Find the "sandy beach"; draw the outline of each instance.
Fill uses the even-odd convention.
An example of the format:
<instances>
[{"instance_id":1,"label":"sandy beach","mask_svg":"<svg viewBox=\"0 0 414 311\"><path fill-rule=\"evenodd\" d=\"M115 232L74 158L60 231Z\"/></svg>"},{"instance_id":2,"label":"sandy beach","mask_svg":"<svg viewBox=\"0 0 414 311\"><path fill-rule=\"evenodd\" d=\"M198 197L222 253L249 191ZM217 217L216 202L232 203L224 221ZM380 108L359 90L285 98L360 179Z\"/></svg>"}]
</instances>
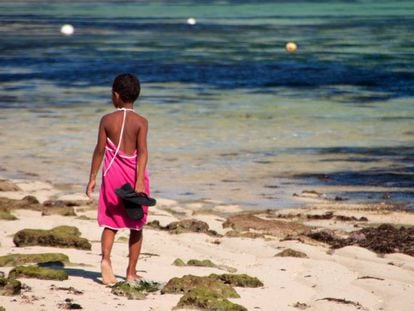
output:
<instances>
[{"instance_id":1,"label":"sandy beach","mask_svg":"<svg viewBox=\"0 0 414 311\"><path fill-rule=\"evenodd\" d=\"M149 223L144 231L144 243L138 266L138 272L145 280L159 282L161 289L172 278L186 275L205 276L212 274L246 274L261 281L264 286L252 287L233 287L241 298L228 298L232 302L250 310L414 310L414 261L411 235L405 241L412 248L396 249L394 253L381 254L364 247L353 245L333 249L328 244L309 237L312 232L329 232L338 237L346 237L363 228L373 228L384 223L407 227L414 222L414 214L387 204L351 204L325 200L309 193L304 193L302 198L307 208L254 211L243 211L239 206L227 206L215 201L208 207L199 202L181 204L175 201L158 198L158 205L150 209ZM68 256L70 262L61 267L69 275L67 280L41 280L34 278L18 277L22 284L21 293L13 296L0 296L0 305L7 310L40 310L75 309L80 306L83 310L128 310L134 308L140 310L173 310L183 295L157 292L149 293L143 300L135 300L113 294L111 287L103 285L100 280L100 237L101 231L96 222L96 205L87 201L83 194L67 194L48 183L19 180L3 182L0 197L21 201L27 195L36 197L44 210L36 210L24 205L10 209L10 213L16 216L16 220L1 220L0 256L11 254L62 253ZM61 225L75 226L91 245L91 250L32 245L17 247L13 241L14 234L23 229L50 229ZM123 281L127 260L127 231L122 231L117 234L112 257L114 272L119 281ZM177 221L196 220L208 224L208 231L198 226L195 232L172 231L167 225ZM211 267L185 265L180 267L172 263L178 258L186 262L192 259L209 260L216 265ZM71 202L76 216L63 216L53 214L61 206L56 202ZM14 266L3 266L0 270L7 276Z\"/></svg>"}]
</instances>

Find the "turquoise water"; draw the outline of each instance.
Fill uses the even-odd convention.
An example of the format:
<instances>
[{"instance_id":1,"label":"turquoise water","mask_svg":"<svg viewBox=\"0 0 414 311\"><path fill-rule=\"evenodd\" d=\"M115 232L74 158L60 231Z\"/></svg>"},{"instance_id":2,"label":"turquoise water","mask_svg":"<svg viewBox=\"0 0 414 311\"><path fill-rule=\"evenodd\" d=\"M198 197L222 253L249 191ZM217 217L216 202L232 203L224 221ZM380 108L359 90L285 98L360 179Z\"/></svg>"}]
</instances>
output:
<instances>
[{"instance_id":1,"label":"turquoise water","mask_svg":"<svg viewBox=\"0 0 414 311\"><path fill-rule=\"evenodd\" d=\"M137 72L142 82L142 94L137 110L150 119L149 139L152 186L157 196L183 200L216 200L248 207L279 207L300 205L291 194L312 189L362 202L382 201L389 195L392 201L413 204L414 133L413 128L414 63L413 46L414 3L410 1L332 1L326 2L304 1L236 1L100 2L16 1L0 3L0 111L1 129L0 172L3 176L48 180L76 191L82 190L86 182L100 115L111 111L110 88L113 77L121 71ZM65 22L75 26L75 34L69 37L60 34L59 29ZM296 53L287 53L283 47L287 41L296 41L299 48ZM193 26L186 23L188 17L195 17L199 23Z\"/></svg>"}]
</instances>

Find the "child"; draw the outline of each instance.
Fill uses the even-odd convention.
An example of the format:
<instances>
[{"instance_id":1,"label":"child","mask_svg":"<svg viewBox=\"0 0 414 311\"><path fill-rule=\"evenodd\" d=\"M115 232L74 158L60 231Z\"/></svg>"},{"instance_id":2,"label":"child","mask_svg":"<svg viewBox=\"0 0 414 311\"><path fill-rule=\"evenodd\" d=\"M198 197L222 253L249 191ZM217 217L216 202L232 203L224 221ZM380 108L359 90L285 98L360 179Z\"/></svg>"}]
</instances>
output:
<instances>
[{"instance_id":1,"label":"child","mask_svg":"<svg viewBox=\"0 0 414 311\"><path fill-rule=\"evenodd\" d=\"M142 230L147 218L148 207L143 205L144 217L139 220L132 220L127 216L121 199L118 198L114 190L128 182L135 187L135 192L144 192L149 195L149 177L146 168L148 155L147 148L147 135L148 123L146 119L133 111L133 105L140 93L140 82L133 74L121 74L115 78L112 88L112 102L117 110L102 117L100 124L97 142L92 159L89 181L85 192L90 198L96 185L96 176L105 154L98 206L98 224L104 228L101 239L102 255L101 266L102 280L104 284L112 284L117 282L112 270L110 255L116 233L120 229L130 229L129 246L129 261L126 273L126 281L134 281L140 278L136 273L136 267L142 244Z\"/></svg>"}]
</instances>

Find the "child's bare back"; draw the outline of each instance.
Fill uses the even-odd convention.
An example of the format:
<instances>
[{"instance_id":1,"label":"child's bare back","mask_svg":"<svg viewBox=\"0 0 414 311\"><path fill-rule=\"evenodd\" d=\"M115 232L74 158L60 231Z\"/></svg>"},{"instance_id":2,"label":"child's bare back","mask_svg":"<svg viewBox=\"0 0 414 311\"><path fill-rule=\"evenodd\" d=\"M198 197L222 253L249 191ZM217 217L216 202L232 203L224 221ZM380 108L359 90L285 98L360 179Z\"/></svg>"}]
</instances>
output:
<instances>
[{"instance_id":1,"label":"child's bare back","mask_svg":"<svg viewBox=\"0 0 414 311\"><path fill-rule=\"evenodd\" d=\"M123 135L120 146L120 150L121 150L126 154L131 155L137 150L139 153L140 145L139 138L139 134L145 131L148 125L147 120L143 117L136 113L131 111L132 112L127 113L125 123ZM121 126L123 119L123 111L119 110L108 114L102 117L102 125L105 131L107 138L112 141L114 145L118 146L121 130Z\"/></svg>"}]
</instances>

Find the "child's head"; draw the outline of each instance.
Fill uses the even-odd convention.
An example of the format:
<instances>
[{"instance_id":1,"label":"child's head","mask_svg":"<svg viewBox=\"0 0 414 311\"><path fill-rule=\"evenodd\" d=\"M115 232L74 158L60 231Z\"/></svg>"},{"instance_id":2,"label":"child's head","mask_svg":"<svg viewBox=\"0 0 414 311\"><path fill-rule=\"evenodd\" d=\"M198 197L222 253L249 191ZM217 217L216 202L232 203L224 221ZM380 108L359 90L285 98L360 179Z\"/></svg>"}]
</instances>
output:
<instances>
[{"instance_id":1,"label":"child's head","mask_svg":"<svg viewBox=\"0 0 414 311\"><path fill-rule=\"evenodd\" d=\"M125 103L132 103L139 97L140 91L140 83L138 79L135 75L129 73L125 73L117 76L114 80L112 88L112 99L115 106L121 105Z\"/></svg>"}]
</instances>

